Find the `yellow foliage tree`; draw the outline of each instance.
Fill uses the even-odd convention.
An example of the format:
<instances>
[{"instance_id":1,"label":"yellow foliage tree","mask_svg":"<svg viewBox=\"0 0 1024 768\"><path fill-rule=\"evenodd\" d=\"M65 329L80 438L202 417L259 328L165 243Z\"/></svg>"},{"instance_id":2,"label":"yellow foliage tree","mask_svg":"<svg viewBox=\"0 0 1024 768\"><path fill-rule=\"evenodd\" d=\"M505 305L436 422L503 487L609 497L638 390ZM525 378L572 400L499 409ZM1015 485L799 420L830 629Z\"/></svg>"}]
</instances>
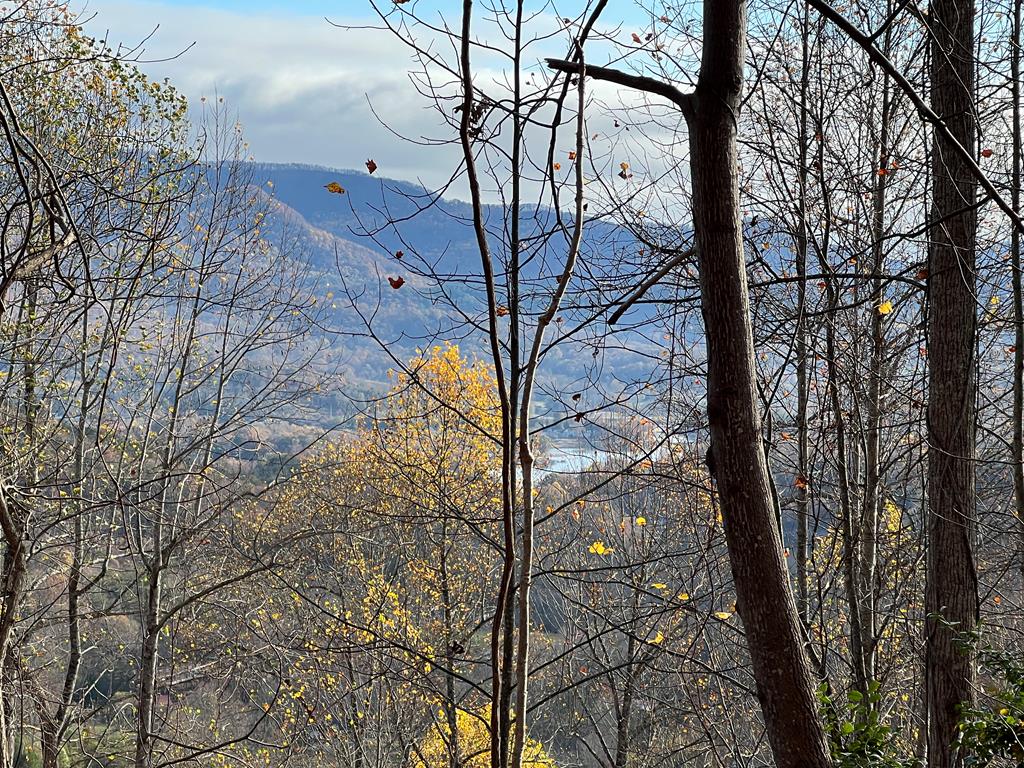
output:
<instances>
[{"instance_id":1,"label":"yellow foliage tree","mask_svg":"<svg viewBox=\"0 0 1024 768\"><path fill-rule=\"evenodd\" d=\"M455 738L447 721L442 718L435 722L421 742L414 750L411 764L413 768L451 768L453 749L457 755L454 764L458 768L487 768L490 764L490 707L486 706L477 711L457 710ZM523 765L532 768L555 768L555 762L547 753L543 745L535 739L527 737L523 757Z\"/></svg>"},{"instance_id":2,"label":"yellow foliage tree","mask_svg":"<svg viewBox=\"0 0 1024 768\"><path fill-rule=\"evenodd\" d=\"M443 344L411 359L375 412L348 438L326 444L302 461L289 480L276 489L271 504L237 511L235 521L241 538L257 543L282 563L277 579L246 584L248 602L254 605L240 625L220 629L222 640L257 647L270 644L280 649L280 669L275 677L254 669L250 695L278 735L281 744L302 753L305 766L356 765L372 752L400 754L409 733L422 732L436 710L442 710L446 728L475 716L458 710L458 672L485 650L477 636L479 607L493 586L495 557L487 542L496 532L500 483L499 443L493 437L501 428L494 380L485 366L462 357L456 345ZM478 745L488 750L486 727L483 723ZM433 735L443 750L443 731Z\"/></svg>"}]
</instances>

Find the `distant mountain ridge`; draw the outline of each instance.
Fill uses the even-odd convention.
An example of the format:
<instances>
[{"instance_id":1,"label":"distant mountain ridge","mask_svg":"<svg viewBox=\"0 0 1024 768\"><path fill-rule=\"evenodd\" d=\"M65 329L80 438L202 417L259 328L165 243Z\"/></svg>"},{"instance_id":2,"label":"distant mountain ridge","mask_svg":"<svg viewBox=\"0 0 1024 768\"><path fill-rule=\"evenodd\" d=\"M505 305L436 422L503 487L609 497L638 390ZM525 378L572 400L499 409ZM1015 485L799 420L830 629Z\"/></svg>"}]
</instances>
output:
<instances>
[{"instance_id":1,"label":"distant mountain ridge","mask_svg":"<svg viewBox=\"0 0 1024 768\"><path fill-rule=\"evenodd\" d=\"M456 200L436 200L432 192L416 185L358 171L312 166L253 163L248 166L254 187L267 197L271 209L265 229L277 246L305 262L328 306L328 323L313 332L323 337L346 379L342 387L347 393L369 394L387 387L387 371L428 345L444 341L460 343L466 353L489 357L480 325L486 320L479 260L470 204ZM572 392L598 377L615 393L625 382L644 377L660 351L640 332L622 331L602 355L584 333L550 350L543 367L541 386L549 392ZM528 260L523 276L525 289L534 291L533 305L520 305L535 313L547 300L554 282L552 266L559 267L557 247L548 257L556 260L547 265L543 259ZM608 249L622 247L626 235L608 223L589 224L585 248ZM500 250L504 238L505 212L493 205L484 212L492 233L496 260L507 257ZM524 231L533 226L549 227L553 210L524 208ZM580 286L580 297L588 303L600 300L599 288ZM341 400L326 404L332 414L346 410ZM603 333L602 321L598 319L589 333ZM345 190L341 195L326 188L335 182ZM538 393L539 408L547 401L543 393ZM372 317L372 335L364 323ZM504 285L498 285L499 301L504 294Z\"/></svg>"},{"instance_id":2,"label":"distant mountain ridge","mask_svg":"<svg viewBox=\"0 0 1024 768\"><path fill-rule=\"evenodd\" d=\"M427 256L449 253L456 258L476 253L471 222L472 209L468 203L447 199L435 202L432 191L408 182L371 175L365 171L334 169L319 166L263 164L255 163L250 166L255 179L264 183L277 201L298 213L310 224L334 235L370 248L393 254L399 250L408 251L413 248ZM343 194L331 194L325 187L336 182L345 190Z\"/></svg>"}]
</instances>

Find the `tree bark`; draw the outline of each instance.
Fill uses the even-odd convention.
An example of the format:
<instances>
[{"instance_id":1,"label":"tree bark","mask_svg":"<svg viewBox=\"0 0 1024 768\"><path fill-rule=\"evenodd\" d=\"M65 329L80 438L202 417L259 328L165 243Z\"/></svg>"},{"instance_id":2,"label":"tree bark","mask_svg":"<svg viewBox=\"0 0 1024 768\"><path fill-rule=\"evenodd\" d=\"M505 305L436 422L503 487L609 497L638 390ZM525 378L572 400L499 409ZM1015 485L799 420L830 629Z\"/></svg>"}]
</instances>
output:
<instances>
[{"instance_id":1,"label":"tree bark","mask_svg":"<svg viewBox=\"0 0 1024 768\"><path fill-rule=\"evenodd\" d=\"M941 141L934 141L932 159L932 219L935 223L930 236L927 316L929 373L928 431L928 544L926 590L926 679L929 716L928 759L929 768L950 768L963 762L953 747L961 705L974 702L974 653L963 642L965 633L975 630L978 619L977 581L973 551L976 528L975 483L976 300L975 277L976 196L978 183L966 159ZM962 148L975 146L974 88L974 0L935 0L930 7L931 53L931 99L933 108Z\"/></svg>"},{"instance_id":2,"label":"tree bark","mask_svg":"<svg viewBox=\"0 0 1024 768\"><path fill-rule=\"evenodd\" d=\"M879 587L877 583L878 531L880 513L883 502L881 494L881 445L883 366L885 358L886 342L883 324L884 317L878 310L884 299L883 271L885 266L885 212L887 201L888 174L875 173L872 200L871 236L872 240L870 298L870 347L867 375L864 491L859 525L860 557L859 570L861 603L859 607L866 678L874 681L878 641L877 610ZM889 167L889 132L892 109L891 85L887 79L883 83L878 146L876 154L879 170ZM888 55L891 48L891 31L887 30L884 38L883 51Z\"/></svg>"},{"instance_id":3,"label":"tree bark","mask_svg":"<svg viewBox=\"0 0 1024 768\"><path fill-rule=\"evenodd\" d=\"M722 0L704 4L704 39L701 68L694 94L684 94L669 83L588 65L586 74L666 97L680 107L688 123L694 223L708 363L708 409L714 463L739 612L744 623L757 693L777 768L826 768L832 765L816 701L772 501L767 463L761 443L752 331L740 214L737 138L746 41L746 9L743 0ZM579 72L579 65L549 60L549 65L564 72Z\"/></svg>"},{"instance_id":4,"label":"tree bark","mask_svg":"<svg viewBox=\"0 0 1024 768\"><path fill-rule=\"evenodd\" d=\"M1018 547L1022 581L1024 587L1024 288L1022 284L1021 245L1020 230L1016 227L1011 227L1011 255L1015 336L1013 366L1013 423L1011 444L1012 454L1012 468L1016 513L1021 530L1021 537ZM1021 124L1021 86L1022 0L1014 0L1013 11L1010 69L1011 74L1012 126L1011 203L1015 210L1020 210L1022 178L1022 155L1024 151Z\"/></svg>"},{"instance_id":5,"label":"tree bark","mask_svg":"<svg viewBox=\"0 0 1024 768\"><path fill-rule=\"evenodd\" d=\"M796 609L783 558L770 492L768 470L761 444L752 333L739 205L737 130L745 50L745 3L722 1L704 4L704 47L693 112L688 121L693 191L693 212L708 360L708 411L723 519L740 614L743 619L757 690L777 768L832 765L817 708L812 679L802 643Z\"/></svg>"}]
</instances>

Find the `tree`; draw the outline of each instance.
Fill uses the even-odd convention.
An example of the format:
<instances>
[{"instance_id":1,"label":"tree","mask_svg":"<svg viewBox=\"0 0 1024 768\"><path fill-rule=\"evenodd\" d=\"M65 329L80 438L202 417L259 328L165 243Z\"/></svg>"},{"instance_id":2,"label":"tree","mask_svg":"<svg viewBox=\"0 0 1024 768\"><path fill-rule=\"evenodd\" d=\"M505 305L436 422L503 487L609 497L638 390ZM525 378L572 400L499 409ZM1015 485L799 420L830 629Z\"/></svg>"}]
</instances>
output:
<instances>
[{"instance_id":1,"label":"tree","mask_svg":"<svg viewBox=\"0 0 1024 768\"><path fill-rule=\"evenodd\" d=\"M975 489L976 425L975 398L977 377L976 206L978 182L967 160L948 143L937 139L932 148L931 226L928 268L928 556L926 595L927 626L928 758L930 768L949 768L960 763L954 745L961 708L974 702L975 663L969 639L980 619L974 541L977 529ZM931 35L931 102L936 113L962 148L975 147L974 92L974 3L970 0L939 0L931 5L929 16Z\"/></svg>"},{"instance_id":2,"label":"tree","mask_svg":"<svg viewBox=\"0 0 1024 768\"><path fill-rule=\"evenodd\" d=\"M602 69L549 60L550 67L603 79L665 97L679 106L688 123L691 160L694 230L699 267L708 361L708 413L712 437L711 449L740 612L743 618L762 711L778 766L826 766L830 762L782 550L761 438L737 178L736 119L742 90L746 21L744 2L705 5L701 70L693 94L683 94L670 84Z\"/></svg>"}]
</instances>

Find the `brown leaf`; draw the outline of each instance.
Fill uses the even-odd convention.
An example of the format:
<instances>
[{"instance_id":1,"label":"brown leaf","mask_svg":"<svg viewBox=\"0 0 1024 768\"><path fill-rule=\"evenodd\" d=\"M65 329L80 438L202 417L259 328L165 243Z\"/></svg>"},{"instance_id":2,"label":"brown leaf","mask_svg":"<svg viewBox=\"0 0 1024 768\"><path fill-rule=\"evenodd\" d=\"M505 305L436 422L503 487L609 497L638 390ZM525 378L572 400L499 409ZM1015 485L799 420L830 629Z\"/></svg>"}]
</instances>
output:
<instances>
[{"instance_id":1,"label":"brown leaf","mask_svg":"<svg viewBox=\"0 0 1024 768\"><path fill-rule=\"evenodd\" d=\"M376 171L378 166L373 159L368 159L365 164L369 173L372 174Z\"/></svg>"},{"instance_id":2,"label":"brown leaf","mask_svg":"<svg viewBox=\"0 0 1024 768\"><path fill-rule=\"evenodd\" d=\"M401 288L405 282L404 278L400 276L396 278L393 278L389 276L388 281L391 287L396 290Z\"/></svg>"}]
</instances>

